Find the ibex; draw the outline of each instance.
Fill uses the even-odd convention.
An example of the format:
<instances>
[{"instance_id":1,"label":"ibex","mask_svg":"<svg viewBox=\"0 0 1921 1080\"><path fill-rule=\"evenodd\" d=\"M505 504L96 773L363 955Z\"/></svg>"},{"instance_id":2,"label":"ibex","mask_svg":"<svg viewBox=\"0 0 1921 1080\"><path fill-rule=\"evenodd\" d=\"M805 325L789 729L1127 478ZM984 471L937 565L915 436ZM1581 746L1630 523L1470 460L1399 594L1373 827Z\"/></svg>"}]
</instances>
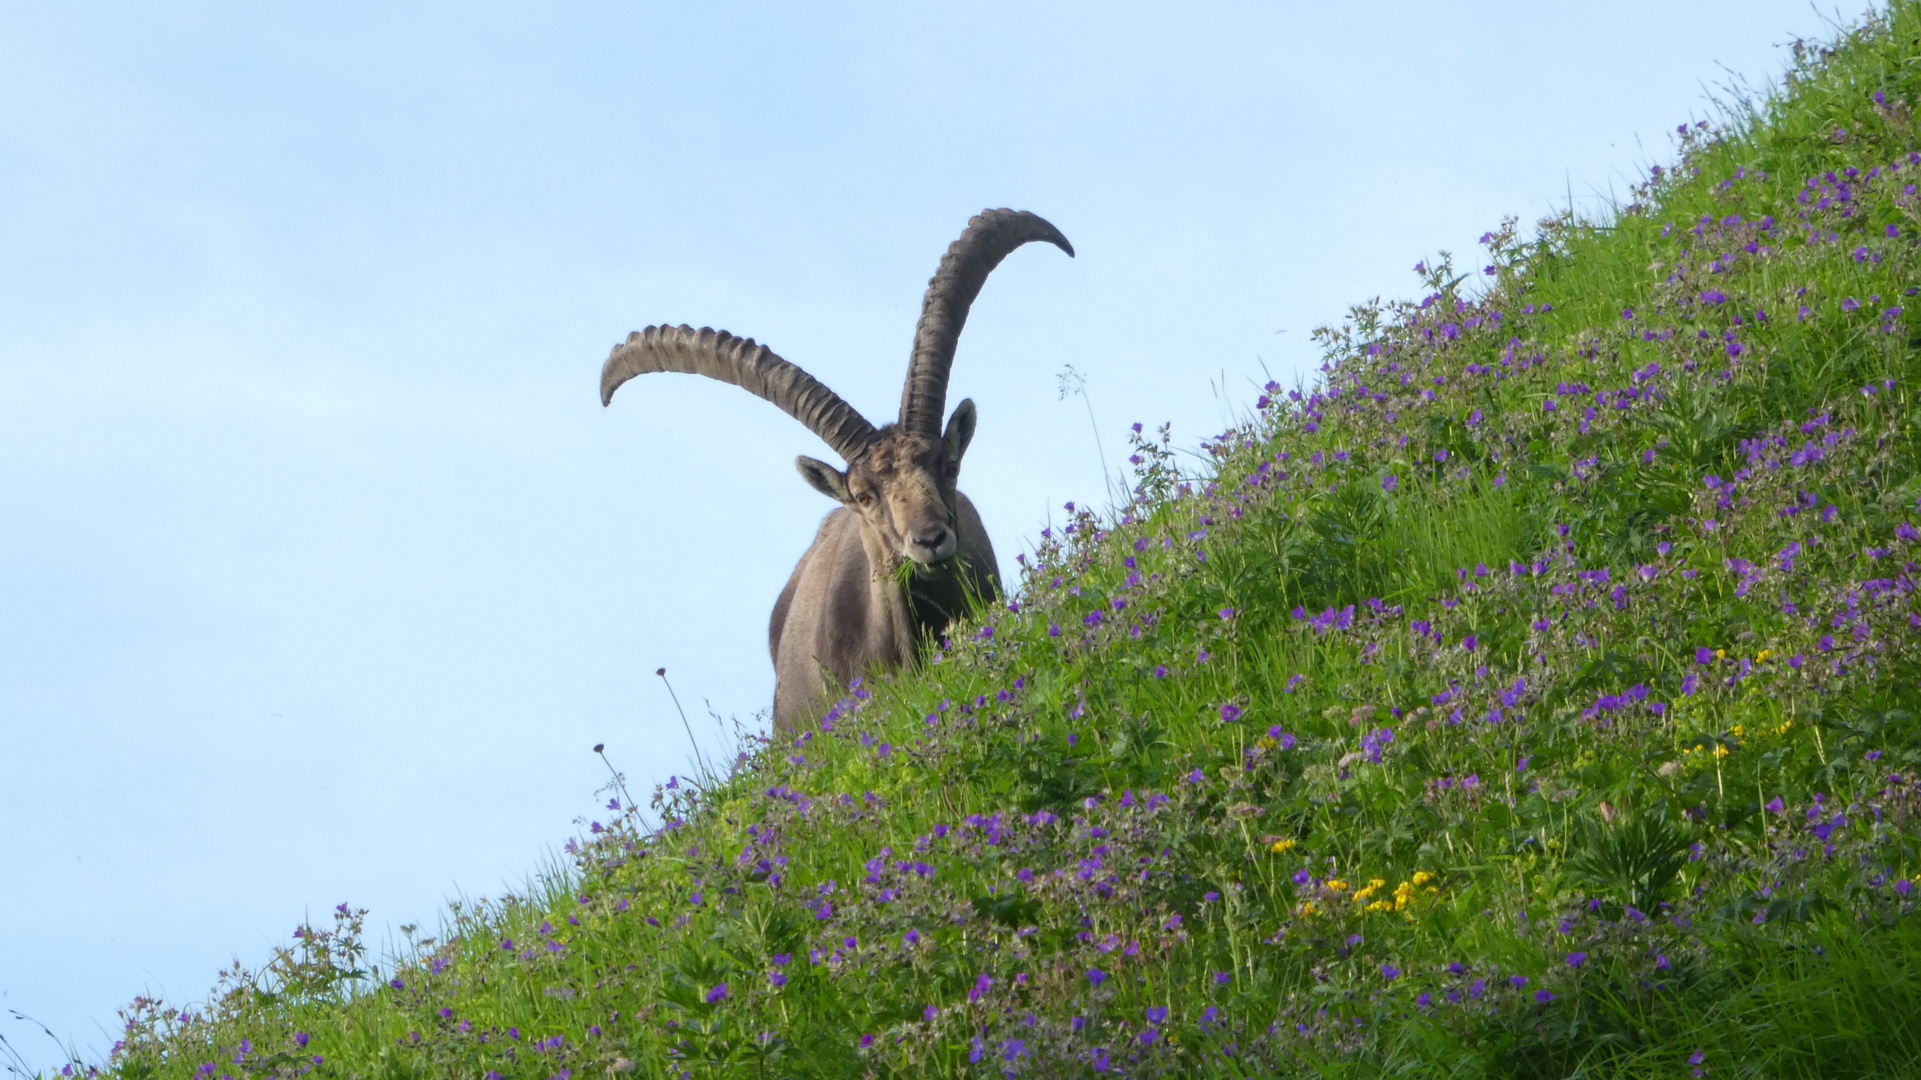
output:
<instances>
[{"instance_id":1,"label":"ibex","mask_svg":"<svg viewBox=\"0 0 1921 1080\"><path fill-rule=\"evenodd\" d=\"M960 402L942 430L940 423L954 350L972 304L992 270L1013 250L1030 241L1047 241L1072 256L1072 245L1054 226L1030 212L984 210L947 250L924 296L897 422L877 428L825 386L763 345L709 328L650 326L614 348L602 370L600 388L603 406L625 381L642 373L665 371L699 374L736 385L774 404L801 422L847 462L844 472L811 457L797 457L796 466L810 486L842 504L828 515L776 601L769 624L769 647L777 674L773 719L776 730L792 732L833 686L838 689L864 673L914 664L922 639L937 635L975 598L991 602L999 593L999 572L993 549L975 507L956 487L961 461L975 431L976 413L972 399Z\"/></svg>"}]
</instances>

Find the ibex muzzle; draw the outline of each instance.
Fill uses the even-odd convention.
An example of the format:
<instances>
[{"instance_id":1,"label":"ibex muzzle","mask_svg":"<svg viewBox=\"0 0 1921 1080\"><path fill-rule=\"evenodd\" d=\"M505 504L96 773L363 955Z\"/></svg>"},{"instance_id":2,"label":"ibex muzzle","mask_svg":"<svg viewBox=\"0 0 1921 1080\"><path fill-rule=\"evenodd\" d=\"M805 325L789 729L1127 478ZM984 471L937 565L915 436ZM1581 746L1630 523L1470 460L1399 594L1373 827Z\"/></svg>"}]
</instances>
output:
<instances>
[{"instance_id":1,"label":"ibex muzzle","mask_svg":"<svg viewBox=\"0 0 1921 1080\"><path fill-rule=\"evenodd\" d=\"M991 271L1014 249L1030 241L1049 241L1072 257L1073 247L1057 229L1035 214L1000 209L976 215L945 255L925 294L897 423L877 428L808 374L752 340L705 328L651 326L616 346L601 371L601 398L606 405L619 385L641 373L667 371L699 374L740 386L782 408L821 438L848 463L845 472L812 457L798 457L796 465L810 486L842 504L828 515L776 602L769 626L769 645L776 669L775 727L790 732L820 706L829 689L843 687L860 674L912 665L922 640L938 634L971 603L999 596L999 573L991 543L971 502L956 489L961 460L976 431L974 402L964 399L941 427L951 361L969 310ZM897 573L911 562L904 589Z\"/></svg>"}]
</instances>

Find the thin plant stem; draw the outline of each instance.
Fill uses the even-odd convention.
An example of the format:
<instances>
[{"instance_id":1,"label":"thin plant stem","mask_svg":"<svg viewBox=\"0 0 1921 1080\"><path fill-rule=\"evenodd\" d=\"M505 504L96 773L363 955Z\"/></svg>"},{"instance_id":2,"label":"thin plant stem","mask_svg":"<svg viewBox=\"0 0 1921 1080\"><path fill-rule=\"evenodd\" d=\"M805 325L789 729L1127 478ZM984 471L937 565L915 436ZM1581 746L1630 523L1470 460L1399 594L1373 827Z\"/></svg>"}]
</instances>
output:
<instances>
[{"instance_id":1,"label":"thin plant stem","mask_svg":"<svg viewBox=\"0 0 1921 1080\"><path fill-rule=\"evenodd\" d=\"M707 767L701 754L697 741L692 733L691 726L666 674L666 668L660 667L656 672L666 686L680 716L695 753L697 764L704 776L712 776L712 770Z\"/></svg>"},{"instance_id":2,"label":"thin plant stem","mask_svg":"<svg viewBox=\"0 0 1921 1080\"><path fill-rule=\"evenodd\" d=\"M1089 419L1102 469L1104 485L1110 502L1119 505L1117 493L1119 489L1112 478L1104 448L1104 444L1099 434L1099 425L1091 406L1091 398L1086 391L1086 378L1070 364L1063 366L1063 371L1058 377L1060 390L1059 395L1063 401L1070 393L1079 395L1083 401Z\"/></svg>"},{"instance_id":3,"label":"thin plant stem","mask_svg":"<svg viewBox=\"0 0 1921 1080\"><path fill-rule=\"evenodd\" d=\"M624 783L624 779L618 771L614 769L604 752L604 744L597 743L593 748L593 752L600 756L609 769L615 783L626 801L625 805L631 810L636 810L637 806L634 802Z\"/></svg>"}]
</instances>

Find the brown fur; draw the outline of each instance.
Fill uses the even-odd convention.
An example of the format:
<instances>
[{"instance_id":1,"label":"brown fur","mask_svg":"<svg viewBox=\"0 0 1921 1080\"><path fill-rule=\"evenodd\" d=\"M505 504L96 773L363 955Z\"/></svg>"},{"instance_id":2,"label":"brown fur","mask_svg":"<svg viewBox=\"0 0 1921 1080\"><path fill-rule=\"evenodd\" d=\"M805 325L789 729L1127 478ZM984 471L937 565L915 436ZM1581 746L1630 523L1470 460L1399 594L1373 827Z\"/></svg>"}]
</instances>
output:
<instances>
[{"instance_id":1,"label":"brown fur","mask_svg":"<svg viewBox=\"0 0 1921 1080\"><path fill-rule=\"evenodd\" d=\"M827 516L778 599L769 625L769 647L776 669L775 728L790 732L816 717L814 711L857 676L912 666L922 640L938 635L974 596L989 602L999 594L999 571L991 543L972 503L956 489L959 463L973 429L973 403L962 402L941 439L910 435L890 425L842 474L824 463L801 458L801 471L815 487L844 503ZM904 594L895 572L907 560L915 564ZM944 532L945 540L930 547L922 542Z\"/></svg>"}]
</instances>

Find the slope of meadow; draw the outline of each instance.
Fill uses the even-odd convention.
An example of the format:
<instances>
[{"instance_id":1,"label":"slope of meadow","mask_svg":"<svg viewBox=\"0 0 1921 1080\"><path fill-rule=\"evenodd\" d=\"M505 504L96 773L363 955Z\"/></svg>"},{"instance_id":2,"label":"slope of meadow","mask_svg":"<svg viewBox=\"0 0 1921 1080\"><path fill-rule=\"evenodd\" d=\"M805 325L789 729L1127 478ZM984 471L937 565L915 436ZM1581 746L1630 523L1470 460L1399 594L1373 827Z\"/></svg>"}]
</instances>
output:
<instances>
[{"instance_id":1,"label":"slope of meadow","mask_svg":"<svg viewBox=\"0 0 1921 1080\"><path fill-rule=\"evenodd\" d=\"M1268 387L1242 426L1206 443L1209 469L1181 472L1165 434L1136 432L1134 502L1073 517L1022 570L1018 597L956 630L917 675L858 684L799 739L749 743L730 773L675 783L641 815L621 789L534 895L452 907L440 932L375 968L359 942L360 911L305 930L264 972L236 972L191 1012L138 1001L106 1072L144 1077L642 1077L1476 1075L1886 1075L1921 1070L1921 682L1916 317L1921 6L1902 0L1828 49L1802 48L1781 92L1720 125L1684 128L1679 159L1604 221L1546 221L1532 240L1504 225L1470 268L1427 262L1418 302L1364 305L1322 337L1327 359L1312 388Z\"/></svg>"}]
</instances>

